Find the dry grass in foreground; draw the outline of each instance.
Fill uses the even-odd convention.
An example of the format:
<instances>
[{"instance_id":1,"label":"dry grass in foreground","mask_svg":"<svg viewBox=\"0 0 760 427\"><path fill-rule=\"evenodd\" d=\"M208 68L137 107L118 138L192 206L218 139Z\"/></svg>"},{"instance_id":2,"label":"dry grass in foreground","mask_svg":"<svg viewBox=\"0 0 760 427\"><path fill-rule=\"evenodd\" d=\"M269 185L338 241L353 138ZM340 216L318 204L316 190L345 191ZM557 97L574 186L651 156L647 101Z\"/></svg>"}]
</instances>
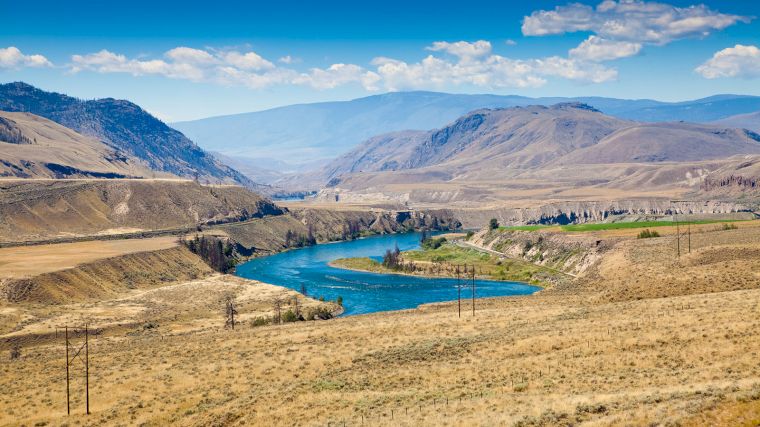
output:
<instances>
[{"instance_id":1,"label":"dry grass in foreground","mask_svg":"<svg viewBox=\"0 0 760 427\"><path fill-rule=\"evenodd\" d=\"M581 279L528 297L479 300L475 316L456 317L456 304L433 304L413 310L275 326L251 327L250 322L233 331L222 329L221 312L209 318L207 327L191 327L195 311L209 317L213 307L204 308L206 290L159 289L146 291L138 301L160 301L151 307L167 307L156 328L130 327L100 336L90 343L91 416L84 416L81 371L75 371L73 415L66 418L62 343L48 342L21 348L21 356L13 361L4 356L0 368L0 424L233 425L513 425L756 425L760 406L760 276L756 252L760 246L760 228L703 233L692 241L692 254L677 260L672 255L672 237L622 241ZM156 299L164 291L173 298Z\"/></svg>"},{"instance_id":2,"label":"dry grass in foreground","mask_svg":"<svg viewBox=\"0 0 760 427\"><path fill-rule=\"evenodd\" d=\"M99 240L70 243L52 244L0 248L0 278L14 278L27 277L74 267L80 264L87 263L106 258L141 252L167 249L178 245L178 238L174 236L165 236L145 239Z\"/></svg>"}]
</instances>

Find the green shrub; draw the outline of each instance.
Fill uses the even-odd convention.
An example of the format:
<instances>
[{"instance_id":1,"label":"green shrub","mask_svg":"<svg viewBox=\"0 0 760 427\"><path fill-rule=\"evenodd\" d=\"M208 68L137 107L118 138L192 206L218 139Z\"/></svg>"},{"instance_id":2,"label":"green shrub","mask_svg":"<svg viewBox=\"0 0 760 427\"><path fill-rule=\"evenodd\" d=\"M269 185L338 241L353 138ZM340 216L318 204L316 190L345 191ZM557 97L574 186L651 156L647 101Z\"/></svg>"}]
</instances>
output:
<instances>
[{"instance_id":1,"label":"green shrub","mask_svg":"<svg viewBox=\"0 0 760 427\"><path fill-rule=\"evenodd\" d=\"M429 238L423 241L422 240L421 246L423 249L430 250L434 250L439 248L447 241L445 237L440 237L438 238Z\"/></svg>"},{"instance_id":2,"label":"green shrub","mask_svg":"<svg viewBox=\"0 0 760 427\"><path fill-rule=\"evenodd\" d=\"M295 312L291 309L288 309L282 316L282 321L285 323L295 322L299 320L298 317Z\"/></svg>"},{"instance_id":3,"label":"green shrub","mask_svg":"<svg viewBox=\"0 0 760 427\"><path fill-rule=\"evenodd\" d=\"M497 219L495 218L491 218L489 222L489 229L494 230L499 228L499 224Z\"/></svg>"},{"instance_id":4,"label":"green shrub","mask_svg":"<svg viewBox=\"0 0 760 427\"><path fill-rule=\"evenodd\" d=\"M731 230L738 229L738 228L735 224L731 223L723 223L722 225L722 229L725 230Z\"/></svg>"},{"instance_id":5,"label":"green shrub","mask_svg":"<svg viewBox=\"0 0 760 427\"><path fill-rule=\"evenodd\" d=\"M269 325L271 323L271 319L266 317L257 317L253 319L251 323L253 328L254 327Z\"/></svg>"},{"instance_id":6,"label":"green shrub","mask_svg":"<svg viewBox=\"0 0 760 427\"><path fill-rule=\"evenodd\" d=\"M645 229L638 234L638 239L651 238L660 237L660 235L657 231L653 231L648 229Z\"/></svg>"},{"instance_id":7,"label":"green shrub","mask_svg":"<svg viewBox=\"0 0 760 427\"><path fill-rule=\"evenodd\" d=\"M468 231L466 234L466 239L469 240L474 234L474 232L472 231Z\"/></svg>"},{"instance_id":8,"label":"green shrub","mask_svg":"<svg viewBox=\"0 0 760 427\"><path fill-rule=\"evenodd\" d=\"M336 303L340 306L342 307L343 305L343 298L342 296L338 296L336 300Z\"/></svg>"}]
</instances>

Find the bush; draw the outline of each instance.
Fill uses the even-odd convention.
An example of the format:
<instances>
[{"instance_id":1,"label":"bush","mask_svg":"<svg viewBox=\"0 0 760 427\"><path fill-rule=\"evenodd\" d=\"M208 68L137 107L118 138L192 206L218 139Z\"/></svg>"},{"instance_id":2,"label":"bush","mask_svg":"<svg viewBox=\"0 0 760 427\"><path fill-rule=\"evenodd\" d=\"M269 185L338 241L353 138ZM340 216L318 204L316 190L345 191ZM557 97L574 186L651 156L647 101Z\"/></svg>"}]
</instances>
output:
<instances>
[{"instance_id":1,"label":"bush","mask_svg":"<svg viewBox=\"0 0 760 427\"><path fill-rule=\"evenodd\" d=\"M325 320L329 319L333 317L332 313L327 306L321 306L310 310L307 317L310 320Z\"/></svg>"},{"instance_id":2,"label":"bush","mask_svg":"<svg viewBox=\"0 0 760 427\"><path fill-rule=\"evenodd\" d=\"M736 224L731 223L723 223L722 225L722 229L725 230L734 230L739 228L735 225Z\"/></svg>"},{"instance_id":3,"label":"bush","mask_svg":"<svg viewBox=\"0 0 760 427\"><path fill-rule=\"evenodd\" d=\"M253 319L251 323L252 327L255 327L268 325L271 323L271 319L266 317L257 317Z\"/></svg>"},{"instance_id":4,"label":"bush","mask_svg":"<svg viewBox=\"0 0 760 427\"><path fill-rule=\"evenodd\" d=\"M342 296L338 296L336 300L336 303L340 306L342 307L343 305L343 300Z\"/></svg>"},{"instance_id":5,"label":"bush","mask_svg":"<svg viewBox=\"0 0 760 427\"><path fill-rule=\"evenodd\" d=\"M469 240L474 234L474 232L472 231L468 231L466 235L466 239Z\"/></svg>"},{"instance_id":6,"label":"bush","mask_svg":"<svg viewBox=\"0 0 760 427\"><path fill-rule=\"evenodd\" d=\"M496 218L492 218L489 222L489 229L494 230L500 227L497 219Z\"/></svg>"},{"instance_id":7,"label":"bush","mask_svg":"<svg viewBox=\"0 0 760 427\"><path fill-rule=\"evenodd\" d=\"M653 231L648 229L645 229L638 234L638 239L651 238L660 237L660 235L657 231Z\"/></svg>"},{"instance_id":8,"label":"bush","mask_svg":"<svg viewBox=\"0 0 760 427\"><path fill-rule=\"evenodd\" d=\"M21 351L19 346L17 345L10 350L10 359L12 360L19 359L21 355Z\"/></svg>"},{"instance_id":9,"label":"bush","mask_svg":"<svg viewBox=\"0 0 760 427\"><path fill-rule=\"evenodd\" d=\"M422 248L428 250L434 250L439 248L447 241L445 237L441 237L437 238L429 238L425 240L421 243Z\"/></svg>"},{"instance_id":10,"label":"bush","mask_svg":"<svg viewBox=\"0 0 760 427\"><path fill-rule=\"evenodd\" d=\"M298 317L292 309L288 309L282 316L282 321L285 323L295 322L299 320Z\"/></svg>"}]
</instances>

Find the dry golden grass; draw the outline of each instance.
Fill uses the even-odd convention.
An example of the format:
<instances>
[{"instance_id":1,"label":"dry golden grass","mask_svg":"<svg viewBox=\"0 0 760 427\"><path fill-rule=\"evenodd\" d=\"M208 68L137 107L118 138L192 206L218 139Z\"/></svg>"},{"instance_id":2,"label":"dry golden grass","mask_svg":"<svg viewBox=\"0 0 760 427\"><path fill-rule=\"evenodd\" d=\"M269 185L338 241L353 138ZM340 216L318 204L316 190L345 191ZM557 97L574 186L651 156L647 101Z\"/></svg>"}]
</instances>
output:
<instances>
[{"instance_id":1,"label":"dry golden grass","mask_svg":"<svg viewBox=\"0 0 760 427\"><path fill-rule=\"evenodd\" d=\"M93 241L0 248L0 279L28 277L39 274L71 268L81 264L111 257L140 252L161 250L177 246L179 240L175 235L154 238Z\"/></svg>"},{"instance_id":2,"label":"dry golden grass","mask_svg":"<svg viewBox=\"0 0 760 427\"><path fill-rule=\"evenodd\" d=\"M91 416L84 416L82 369L75 365L72 417L66 417L62 343L50 341L22 347L20 359L8 360L6 347L0 368L0 424L231 425L481 425L706 425L755 425L760 405L760 281L757 251L760 247L760 228L692 234L692 254L675 260L671 238L623 240L580 280L527 297L478 300L475 318L468 310L458 319L455 303L432 304L413 310L255 328L246 324L234 331L224 330L218 299L227 289L237 289L241 315L251 317L260 310L256 291L265 285L230 284L225 276L214 276L212 284L200 281L137 293L111 301L72 306L63 315L91 310L87 316L97 328L99 307L121 308L120 318L150 319L155 309L158 327L147 329L140 324L111 328L90 343ZM31 328L39 320L29 320L24 327Z\"/></svg>"}]
</instances>

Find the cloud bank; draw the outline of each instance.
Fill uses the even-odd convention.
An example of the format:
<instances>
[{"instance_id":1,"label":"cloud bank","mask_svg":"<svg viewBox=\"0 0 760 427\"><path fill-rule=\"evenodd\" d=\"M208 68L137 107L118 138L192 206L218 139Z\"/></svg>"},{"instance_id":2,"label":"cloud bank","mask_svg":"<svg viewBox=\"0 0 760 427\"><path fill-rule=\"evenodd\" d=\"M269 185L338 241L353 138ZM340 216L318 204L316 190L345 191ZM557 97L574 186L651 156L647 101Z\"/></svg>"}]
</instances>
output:
<instances>
[{"instance_id":1,"label":"cloud bank","mask_svg":"<svg viewBox=\"0 0 760 427\"><path fill-rule=\"evenodd\" d=\"M724 49L715 53L712 58L696 68L696 72L706 78L711 79L726 77L755 78L760 77L760 49L756 46L751 46L738 44L733 47Z\"/></svg>"},{"instance_id":2,"label":"cloud bank","mask_svg":"<svg viewBox=\"0 0 760 427\"><path fill-rule=\"evenodd\" d=\"M26 67L49 67L53 65L47 58L39 54L27 55L23 54L19 49L13 46L5 48L0 48L0 69L10 69Z\"/></svg>"},{"instance_id":3,"label":"cloud bank","mask_svg":"<svg viewBox=\"0 0 760 427\"><path fill-rule=\"evenodd\" d=\"M375 57L367 68L354 64L336 63L324 68L315 67L300 72L287 67L295 62L289 55L273 62L252 51L245 52L177 47L154 59L132 58L106 50L82 55L73 55L69 67L71 72L127 73L136 76L158 75L170 78L229 85L240 85L255 89L279 85L304 85L320 90L330 89L349 84L357 84L369 91L381 90L434 89L452 85L469 85L487 88L514 87L538 87L547 83L547 78L554 77L587 83L602 83L617 78L617 71L594 62L606 55L596 51L567 58L556 56L533 59L513 59L492 53L492 44L484 39L472 42L464 41L449 42L437 41L424 49L433 53L416 62L409 62L387 57Z\"/></svg>"}]
</instances>

